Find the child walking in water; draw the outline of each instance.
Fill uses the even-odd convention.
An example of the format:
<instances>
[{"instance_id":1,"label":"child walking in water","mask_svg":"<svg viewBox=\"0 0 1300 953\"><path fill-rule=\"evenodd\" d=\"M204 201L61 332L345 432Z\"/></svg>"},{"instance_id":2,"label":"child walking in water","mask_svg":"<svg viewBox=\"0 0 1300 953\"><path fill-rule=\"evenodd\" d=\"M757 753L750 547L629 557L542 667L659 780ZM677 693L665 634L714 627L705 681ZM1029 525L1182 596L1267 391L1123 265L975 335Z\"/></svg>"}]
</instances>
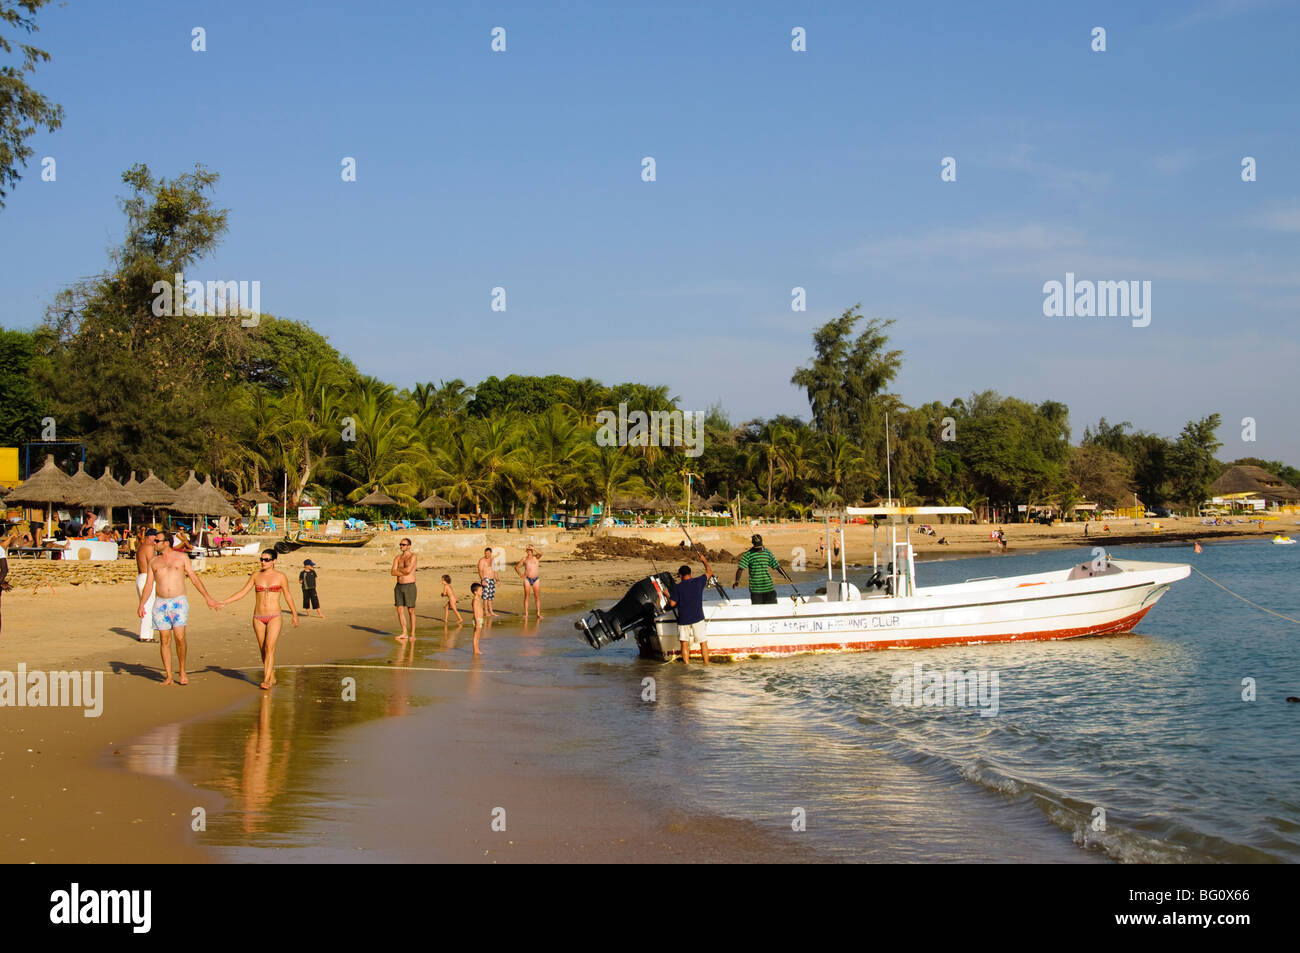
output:
<instances>
[{"instance_id":1,"label":"child walking in water","mask_svg":"<svg viewBox=\"0 0 1300 953\"><path fill-rule=\"evenodd\" d=\"M449 620L449 612L454 612L459 623L463 622L463 618L456 605L457 597L454 591L450 575L445 574L442 576L443 584L442 595L446 601L444 607L444 624L447 624Z\"/></svg>"},{"instance_id":2,"label":"child walking in water","mask_svg":"<svg viewBox=\"0 0 1300 953\"><path fill-rule=\"evenodd\" d=\"M479 638L483 627L485 614L484 601L482 597L482 591L483 587L481 583L473 583L470 588L472 599L472 609L474 617L473 653L476 657L481 654L479 647Z\"/></svg>"}]
</instances>

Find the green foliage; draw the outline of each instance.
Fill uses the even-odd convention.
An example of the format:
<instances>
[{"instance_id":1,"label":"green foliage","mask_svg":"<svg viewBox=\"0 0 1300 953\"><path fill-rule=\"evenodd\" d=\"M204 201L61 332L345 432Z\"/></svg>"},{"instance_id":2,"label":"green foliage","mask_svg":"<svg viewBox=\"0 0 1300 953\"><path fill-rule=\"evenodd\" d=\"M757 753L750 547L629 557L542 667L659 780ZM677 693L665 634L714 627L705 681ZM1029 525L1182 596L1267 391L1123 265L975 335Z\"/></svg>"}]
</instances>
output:
<instances>
[{"instance_id":1,"label":"green foliage","mask_svg":"<svg viewBox=\"0 0 1300 953\"><path fill-rule=\"evenodd\" d=\"M1198 505L1206 499L1209 485L1217 477L1219 470L1214 455L1222 445L1217 439L1216 432L1221 423L1220 415L1216 413L1196 421L1188 421L1169 454L1169 471L1175 499L1193 506Z\"/></svg>"},{"instance_id":2,"label":"green foliage","mask_svg":"<svg viewBox=\"0 0 1300 953\"><path fill-rule=\"evenodd\" d=\"M0 328L0 446L14 447L39 436L39 422L43 414L43 408L35 389L31 374L38 347L35 333Z\"/></svg>"},{"instance_id":3,"label":"green foliage","mask_svg":"<svg viewBox=\"0 0 1300 953\"><path fill-rule=\"evenodd\" d=\"M21 63L0 65L0 208L4 208L4 199L21 178L18 169L23 166L34 153L27 140L42 126L50 133L61 127L64 116L63 108L28 86L27 75L35 71L36 65L51 60L48 52L20 42ZM0 24L30 34L38 31L34 16L49 0L0 0ZM6 54L13 54L13 46L7 36L0 32L0 49Z\"/></svg>"},{"instance_id":4,"label":"green foliage","mask_svg":"<svg viewBox=\"0 0 1300 953\"><path fill-rule=\"evenodd\" d=\"M832 434L842 434L861 444L868 444L872 435L879 432L880 421L872 404L896 375L901 364L901 351L884 351L888 338L884 331L894 322L873 318L854 340L850 336L861 317L861 305L857 304L814 332L814 356L811 366L797 368L790 381L807 392L815 429Z\"/></svg>"}]
</instances>

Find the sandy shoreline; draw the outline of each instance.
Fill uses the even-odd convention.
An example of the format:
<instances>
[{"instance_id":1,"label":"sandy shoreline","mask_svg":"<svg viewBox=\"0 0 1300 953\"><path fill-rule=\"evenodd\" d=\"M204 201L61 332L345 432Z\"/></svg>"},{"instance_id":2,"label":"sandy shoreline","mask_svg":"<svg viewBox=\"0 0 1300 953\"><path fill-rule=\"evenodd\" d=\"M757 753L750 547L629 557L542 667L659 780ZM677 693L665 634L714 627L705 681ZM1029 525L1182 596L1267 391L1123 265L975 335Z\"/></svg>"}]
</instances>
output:
<instances>
[{"instance_id":1,"label":"sandy shoreline","mask_svg":"<svg viewBox=\"0 0 1300 953\"><path fill-rule=\"evenodd\" d=\"M121 769L119 749L155 726L207 717L261 695L249 677L260 661L249 625L250 602L211 613L196 598L191 623L190 686L162 688L158 647L136 641L134 573L132 564L100 568L122 574L121 581L73 584L72 575L92 573L86 566L10 560L14 591L4 595L0 669L103 671L103 716L87 719L81 709L0 707L0 768L9 780L9 803L0 824L0 861L54 863L202 862L213 858L190 829L191 810L198 805L212 812L220 795ZM285 665L330 662L390 651L395 624L388 567L396 551L397 535L385 534L363 549L334 552L308 548L281 557L280 565L293 581L304 557L319 562L321 596L328 620L304 619L297 630L286 622L276 660ZM421 559L419 620L427 637L441 634L440 574L451 572L465 612L473 563L486 543L505 547L508 561L517 559L526 540L543 547L543 610L615 597L651 567L642 559L585 561L570 556L587 534L546 532L522 536L517 533L412 534ZM1289 525L1206 527L1195 521L1161 520L1158 533L1149 522L1111 524L1111 533L1085 539L1079 527L1011 526L1008 532L1010 552L1139 541L1146 543L1270 536ZM606 849L586 854L543 839L520 848L513 860L615 858L624 837L659 836L642 822L620 825L613 807L598 825ZM934 558L991 553L989 526L935 526L952 544L939 547L936 537L914 537L920 556ZM810 571L824 564L816 551L820 527L798 525L761 528L767 545L785 562L802 546ZM209 561L203 580L218 599L235 592L252 561ZM739 554L747 544L749 531L700 528L692 532L699 545ZM522 588L507 566L496 605L516 614L522 609ZM849 555L860 560L870 558L871 527L853 526L847 531ZM679 530L628 530L613 535L678 542ZM644 860L678 856L670 830L663 837ZM702 845L697 859L758 858L738 847L734 855L714 854ZM505 771L511 784L529 784L526 766ZM437 756L466 759L464 747L442 744ZM734 566L714 567L724 584L730 584ZM562 787L568 801L583 786L576 782ZM31 588L42 578L54 582L55 590ZM455 860L475 859L458 851Z\"/></svg>"}]
</instances>

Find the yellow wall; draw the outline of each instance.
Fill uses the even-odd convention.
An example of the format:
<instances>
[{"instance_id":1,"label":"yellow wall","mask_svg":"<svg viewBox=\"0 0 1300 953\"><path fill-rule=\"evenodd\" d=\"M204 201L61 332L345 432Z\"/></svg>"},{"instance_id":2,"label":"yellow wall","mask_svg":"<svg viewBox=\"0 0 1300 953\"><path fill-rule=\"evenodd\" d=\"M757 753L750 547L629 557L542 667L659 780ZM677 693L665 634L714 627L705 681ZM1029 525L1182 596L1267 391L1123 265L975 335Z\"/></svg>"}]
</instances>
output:
<instances>
[{"instance_id":1,"label":"yellow wall","mask_svg":"<svg viewBox=\"0 0 1300 953\"><path fill-rule=\"evenodd\" d=\"M0 447L0 486L11 488L19 485L19 465L18 448L8 447Z\"/></svg>"}]
</instances>

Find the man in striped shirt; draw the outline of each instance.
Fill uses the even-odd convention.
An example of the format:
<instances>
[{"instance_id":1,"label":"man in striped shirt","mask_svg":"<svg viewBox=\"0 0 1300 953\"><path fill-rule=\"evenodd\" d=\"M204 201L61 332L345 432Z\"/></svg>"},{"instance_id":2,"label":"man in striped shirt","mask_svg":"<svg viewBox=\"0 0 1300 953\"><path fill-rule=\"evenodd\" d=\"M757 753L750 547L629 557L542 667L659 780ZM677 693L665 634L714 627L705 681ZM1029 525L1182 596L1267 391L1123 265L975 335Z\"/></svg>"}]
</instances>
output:
<instances>
[{"instance_id":1,"label":"man in striped shirt","mask_svg":"<svg viewBox=\"0 0 1300 953\"><path fill-rule=\"evenodd\" d=\"M742 569L749 572L748 584L750 592L751 604L776 604L777 598L771 572L774 568L779 571L779 563L773 554L764 547L761 535L756 534L751 537L752 548L744 553L739 560L733 588L739 586Z\"/></svg>"}]
</instances>

